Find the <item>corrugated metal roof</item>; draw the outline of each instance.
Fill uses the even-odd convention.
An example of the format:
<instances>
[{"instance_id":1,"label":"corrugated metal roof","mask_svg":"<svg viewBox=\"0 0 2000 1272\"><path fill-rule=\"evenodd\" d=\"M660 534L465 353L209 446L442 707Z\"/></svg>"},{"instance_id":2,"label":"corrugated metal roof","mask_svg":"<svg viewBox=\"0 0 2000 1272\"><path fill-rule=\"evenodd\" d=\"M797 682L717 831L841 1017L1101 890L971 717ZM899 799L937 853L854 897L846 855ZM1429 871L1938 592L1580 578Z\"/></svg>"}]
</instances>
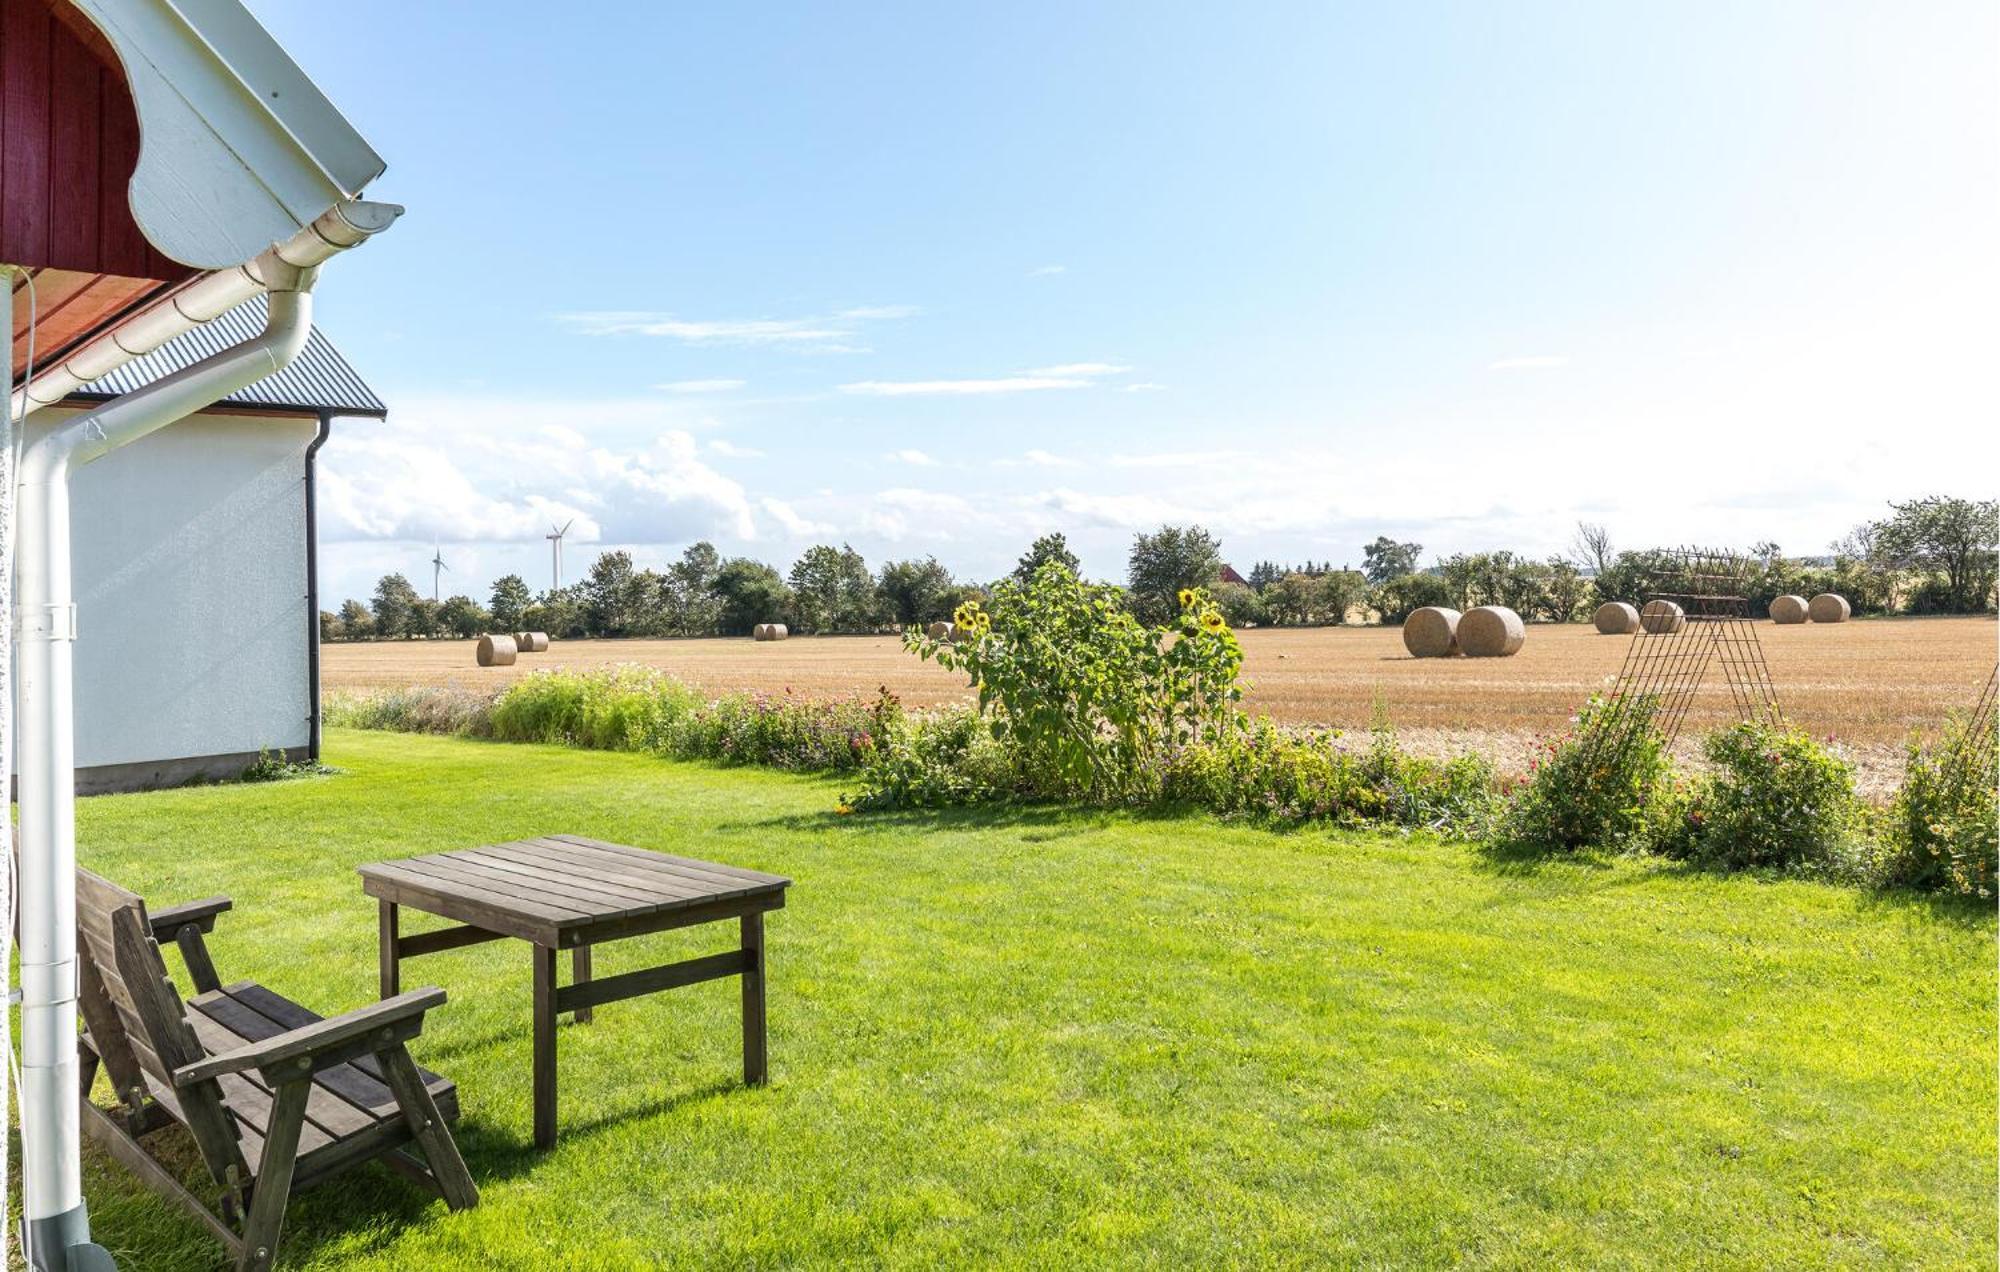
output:
<instances>
[{"instance_id":1,"label":"corrugated metal roof","mask_svg":"<svg viewBox=\"0 0 2000 1272\"><path fill-rule=\"evenodd\" d=\"M226 397L221 402L244 407L385 417L387 408L316 326L298 357L284 369ZM266 299L261 293L210 321L192 328L151 353L133 359L71 394L71 399L99 400L123 395L260 334L265 328Z\"/></svg>"}]
</instances>

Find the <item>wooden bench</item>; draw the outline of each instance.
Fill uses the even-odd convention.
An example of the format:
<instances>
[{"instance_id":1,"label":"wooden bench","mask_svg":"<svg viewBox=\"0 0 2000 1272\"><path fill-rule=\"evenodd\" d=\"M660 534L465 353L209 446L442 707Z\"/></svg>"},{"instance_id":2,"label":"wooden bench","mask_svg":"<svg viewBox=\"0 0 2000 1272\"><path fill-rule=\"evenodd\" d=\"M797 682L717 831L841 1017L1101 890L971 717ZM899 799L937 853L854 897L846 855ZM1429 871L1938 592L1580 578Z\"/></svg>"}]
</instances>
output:
<instances>
[{"instance_id":1,"label":"wooden bench","mask_svg":"<svg viewBox=\"0 0 2000 1272\"><path fill-rule=\"evenodd\" d=\"M458 1114L454 1084L415 1065L405 1046L420 1033L424 1013L446 1001L442 989L419 989L328 1020L252 981L222 986L203 939L231 902L217 897L151 914L140 897L80 868L77 872L79 1006L84 1020L82 1093L85 1128L117 1159L204 1224L235 1257L237 1269L268 1269L275 1259L289 1195L361 1163L377 1159L437 1191L454 1211L475 1206L479 1197L446 1124ZM175 1122L189 1130L220 1196L212 1209L148 1150L143 1137ZM162 941L180 948L197 994L184 1002L164 966ZM120 1101L119 1109L104 1111L89 1098L100 1064Z\"/></svg>"}]
</instances>

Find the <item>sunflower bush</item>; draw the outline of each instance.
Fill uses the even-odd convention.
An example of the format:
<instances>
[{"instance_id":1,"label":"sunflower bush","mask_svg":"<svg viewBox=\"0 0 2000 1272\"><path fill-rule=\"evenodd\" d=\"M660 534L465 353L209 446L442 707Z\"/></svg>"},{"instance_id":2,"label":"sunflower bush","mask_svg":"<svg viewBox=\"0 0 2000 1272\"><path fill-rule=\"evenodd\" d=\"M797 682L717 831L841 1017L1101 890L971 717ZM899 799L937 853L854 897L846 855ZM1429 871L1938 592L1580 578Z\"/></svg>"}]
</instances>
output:
<instances>
[{"instance_id":1,"label":"sunflower bush","mask_svg":"<svg viewBox=\"0 0 2000 1272\"><path fill-rule=\"evenodd\" d=\"M1227 736L1241 728L1240 646L1218 607L1205 591L1187 588L1178 594L1175 619L1161 626L1144 625L1127 610L1118 589L1084 582L1060 562L1046 562L1025 582L1003 581L986 602L968 601L957 608L951 638L939 641L917 631L905 634L905 645L918 656L967 675L991 735L1014 755L1026 788L1043 797L1138 803L1158 794L1164 759L1178 748Z\"/></svg>"}]
</instances>

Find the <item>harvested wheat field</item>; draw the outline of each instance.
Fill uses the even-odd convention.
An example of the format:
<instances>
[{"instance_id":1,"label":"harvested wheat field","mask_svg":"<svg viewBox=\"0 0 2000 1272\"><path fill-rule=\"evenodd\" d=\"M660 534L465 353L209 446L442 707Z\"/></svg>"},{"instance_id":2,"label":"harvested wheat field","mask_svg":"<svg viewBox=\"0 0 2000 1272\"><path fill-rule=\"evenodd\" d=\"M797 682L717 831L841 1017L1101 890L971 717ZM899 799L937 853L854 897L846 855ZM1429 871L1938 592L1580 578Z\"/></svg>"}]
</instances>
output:
<instances>
[{"instance_id":1,"label":"harvested wheat field","mask_svg":"<svg viewBox=\"0 0 2000 1272\"><path fill-rule=\"evenodd\" d=\"M1249 707L1285 722L1365 729L1377 704L1412 746L1439 753L1476 745L1509 770L1522 766L1536 735L1561 729L1584 697L1610 683L1632 638L1599 634L1590 624L1530 627L1524 648L1511 659L1412 659L1397 628L1363 627L1252 630L1242 633ZM963 680L907 655L895 637L813 637L761 643L743 639L560 641L507 667L477 668L471 641L332 644L323 649L323 679L328 692L412 685L496 686L537 669L637 663L661 669L709 691L754 690L819 695L873 694L884 685L914 706L964 698ZM2000 633L1991 617L1859 620L1839 625L1756 625L1787 718L1848 744L1871 791L1893 782L1901 761L1901 744L1913 728L1931 728L1948 708L1969 704L1994 665ZM1690 736L1733 718L1719 665L1712 669L1684 730Z\"/></svg>"}]
</instances>

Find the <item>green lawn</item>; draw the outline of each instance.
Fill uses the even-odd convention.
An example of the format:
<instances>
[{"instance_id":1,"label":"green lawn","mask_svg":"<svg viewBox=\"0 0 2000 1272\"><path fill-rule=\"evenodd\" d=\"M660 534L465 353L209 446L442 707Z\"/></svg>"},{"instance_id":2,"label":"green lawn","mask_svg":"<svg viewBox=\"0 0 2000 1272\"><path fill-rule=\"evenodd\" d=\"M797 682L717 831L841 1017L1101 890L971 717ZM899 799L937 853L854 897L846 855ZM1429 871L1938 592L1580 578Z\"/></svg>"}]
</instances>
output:
<instances>
[{"instance_id":1,"label":"green lawn","mask_svg":"<svg viewBox=\"0 0 2000 1272\"><path fill-rule=\"evenodd\" d=\"M1653 863L1498 865L1461 846L1379 836L1265 832L1212 822L1040 811L952 816L833 816L834 784L613 754L339 732L329 739L339 777L86 800L80 810L81 859L163 904L226 890L238 901L213 941L224 979L256 978L328 1012L364 1004L375 993L375 911L351 867L367 860L568 830L792 875L791 905L770 919L772 1085L740 1088L733 981L612 1006L561 1033L563 1143L550 1155L530 1148L528 954L518 943L474 947L408 965L404 983L448 988L415 1054L461 1084L460 1140L484 1201L460 1216L375 1167L302 1198L287 1229L288 1265L332 1268L886 1265L1717 1266L1864 1264L1992 1267L1996 1240L1995 929L1990 915L1824 886L1708 876ZM213 1267L219 1254L200 1232L93 1152L85 1179L97 1235L132 1268ZM600 948L598 975L725 945L715 928Z\"/></svg>"}]
</instances>

